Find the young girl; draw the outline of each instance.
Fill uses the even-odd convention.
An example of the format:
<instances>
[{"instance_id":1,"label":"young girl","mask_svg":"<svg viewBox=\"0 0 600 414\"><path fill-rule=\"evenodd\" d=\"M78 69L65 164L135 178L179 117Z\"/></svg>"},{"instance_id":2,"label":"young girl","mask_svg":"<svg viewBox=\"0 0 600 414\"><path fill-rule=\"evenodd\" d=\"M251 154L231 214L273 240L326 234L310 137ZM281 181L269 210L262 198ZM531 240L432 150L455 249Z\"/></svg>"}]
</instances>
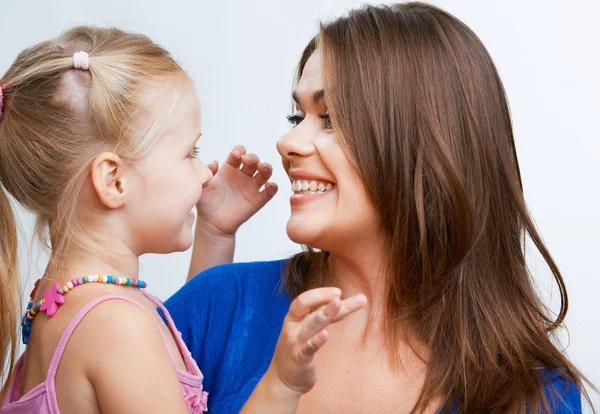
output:
<instances>
[{"instance_id":1,"label":"young girl","mask_svg":"<svg viewBox=\"0 0 600 414\"><path fill-rule=\"evenodd\" d=\"M267 182L272 170L242 148L236 148L220 172L216 164L206 167L198 158L197 141L200 135L200 110L192 81L165 50L143 36L117 30L80 27L23 51L0 81L0 183L19 203L37 215L37 230L51 247L51 259L43 277L36 284L22 322L22 339L27 346L3 392L2 414L27 413L199 413L207 410L203 378L162 303L145 292L146 283L138 279L139 255L187 250L192 244L193 209L215 173L214 186L245 205L222 205L218 213L210 204L198 205L200 214L213 215L231 211L235 228L268 201L277 189ZM314 354L327 340L326 326L364 306L365 298L359 295L342 301L340 289L322 288L306 292L291 304L273 364L242 411L247 412L293 412L301 395L315 384ZM0 207L2 300L2 334L2 360L15 351L14 310L17 270L15 223L4 189L0 193ZM162 310L166 325L156 308Z\"/></svg>"}]
</instances>

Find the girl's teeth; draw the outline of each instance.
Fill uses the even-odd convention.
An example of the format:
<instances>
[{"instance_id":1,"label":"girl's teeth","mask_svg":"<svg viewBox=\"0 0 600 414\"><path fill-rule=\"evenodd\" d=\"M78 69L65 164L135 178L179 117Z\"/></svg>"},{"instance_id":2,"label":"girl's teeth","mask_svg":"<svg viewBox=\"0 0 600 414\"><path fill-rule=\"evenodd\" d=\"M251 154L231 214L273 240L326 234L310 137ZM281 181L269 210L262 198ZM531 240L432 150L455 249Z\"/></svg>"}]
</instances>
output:
<instances>
[{"instance_id":1,"label":"girl's teeth","mask_svg":"<svg viewBox=\"0 0 600 414\"><path fill-rule=\"evenodd\" d=\"M317 188L319 191L320 192L326 191L325 190L325 185L323 183L319 183L317 187Z\"/></svg>"},{"instance_id":2,"label":"girl's teeth","mask_svg":"<svg viewBox=\"0 0 600 414\"><path fill-rule=\"evenodd\" d=\"M302 181L302 185L301 189L304 191L305 191L309 189L309 185L308 181Z\"/></svg>"},{"instance_id":3,"label":"girl's teeth","mask_svg":"<svg viewBox=\"0 0 600 414\"><path fill-rule=\"evenodd\" d=\"M317 183L315 181L311 181L309 185L309 190L314 192L315 191L317 190Z\"/></svg>"},{"instance_id":4,"label":"girl's teeth","mask_svg":"<svg viewBox=\"0 0 600 414\"><path fill-rule=\"evenodd\" d=\"M332 190L333 189L333 185L330 183L329 183L325 186L325 190L328 191Z\"/></svg>"}]
</instances>

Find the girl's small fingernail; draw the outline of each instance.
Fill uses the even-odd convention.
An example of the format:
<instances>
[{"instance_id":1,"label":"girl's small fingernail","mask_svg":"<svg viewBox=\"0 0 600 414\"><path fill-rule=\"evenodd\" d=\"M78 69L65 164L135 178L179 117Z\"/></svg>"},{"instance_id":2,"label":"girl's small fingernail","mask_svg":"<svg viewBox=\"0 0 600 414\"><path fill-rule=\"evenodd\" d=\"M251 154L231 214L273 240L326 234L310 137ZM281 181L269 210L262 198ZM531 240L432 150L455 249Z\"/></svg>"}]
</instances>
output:
<instances>
[{"instance_id":1,"label":"girl's small fingernail","mask_svg":"<svg viewBox=\"0 0 600 414\"><path fill-rule=\"evenodd\" d=\"M367 300L365 295L364 294L360 294L356 299L356 303L359 305L363 305L366 304Z\"/></svg>"},{"instance_id":2,"label":"girl's small fingernail","mask_svg":"<svg viewBox=\"0 0 600 414\"><path fill-rule=\"evenodd\" d=\"M341 289L338 288L334 288L331 290L332 294L339 296L341 296L342 292Z\"/></svg>"}]
</instances>

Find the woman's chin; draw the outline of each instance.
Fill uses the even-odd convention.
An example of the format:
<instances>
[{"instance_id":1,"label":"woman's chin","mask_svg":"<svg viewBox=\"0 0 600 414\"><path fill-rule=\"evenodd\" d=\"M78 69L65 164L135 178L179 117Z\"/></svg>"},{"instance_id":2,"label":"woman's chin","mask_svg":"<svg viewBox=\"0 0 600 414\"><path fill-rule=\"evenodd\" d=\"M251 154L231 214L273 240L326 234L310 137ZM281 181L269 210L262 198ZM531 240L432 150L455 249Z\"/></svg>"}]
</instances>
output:
<instances>
[{"instance_id":1,"label":"woman's chin","mask_svg":"<svg viewBox=\"0 0 600 414\"><path fill-rule=\"evenodd\" d=\"M305 224L296 222L290 219L288 222L286 229L287 234L290 240L298 244L307 245L316 248L320 244L319 241L320 237L319 236L321 232L315 228L310 228Z\"/></svg>"}]
</instances>

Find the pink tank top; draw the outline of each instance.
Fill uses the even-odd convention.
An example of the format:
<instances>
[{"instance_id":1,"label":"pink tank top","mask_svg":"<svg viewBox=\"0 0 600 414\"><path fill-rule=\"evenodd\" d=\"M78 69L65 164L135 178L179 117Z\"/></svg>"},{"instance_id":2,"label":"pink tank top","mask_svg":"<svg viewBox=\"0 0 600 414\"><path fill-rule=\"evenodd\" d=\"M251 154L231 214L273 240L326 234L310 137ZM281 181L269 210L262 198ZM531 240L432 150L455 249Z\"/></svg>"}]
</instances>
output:
<instances>
[{"instance_id":1,"label":"pink tank top","mask_svg":"<svg viewBox=\"0 0 600 414\"><path fill-rule=\"evenodd\" d=\"M19 359L15 367L14 374L11 378L0 410L2 414L59 414L55 385L55 376L63 354L69 339L76 327L89 311L102 302L115 299L127 301L142 308L151 316L150 312L140 304L128 298L119 296L105 296L95 299L78 312L63 334L56 349L50 364L46 380L22 396L21 389L23 354ZM169 330L175 341L185 364L187 372L177 368L174 358L160 328L159 322L155 320L170 357L180 383L185 401L191 414L200 414L207 411L207 393L203 391L203 376L177 330L169 313L159 300L142 291L142 293L157 305L165 315Z\"/></svg>"}]
</instances>

